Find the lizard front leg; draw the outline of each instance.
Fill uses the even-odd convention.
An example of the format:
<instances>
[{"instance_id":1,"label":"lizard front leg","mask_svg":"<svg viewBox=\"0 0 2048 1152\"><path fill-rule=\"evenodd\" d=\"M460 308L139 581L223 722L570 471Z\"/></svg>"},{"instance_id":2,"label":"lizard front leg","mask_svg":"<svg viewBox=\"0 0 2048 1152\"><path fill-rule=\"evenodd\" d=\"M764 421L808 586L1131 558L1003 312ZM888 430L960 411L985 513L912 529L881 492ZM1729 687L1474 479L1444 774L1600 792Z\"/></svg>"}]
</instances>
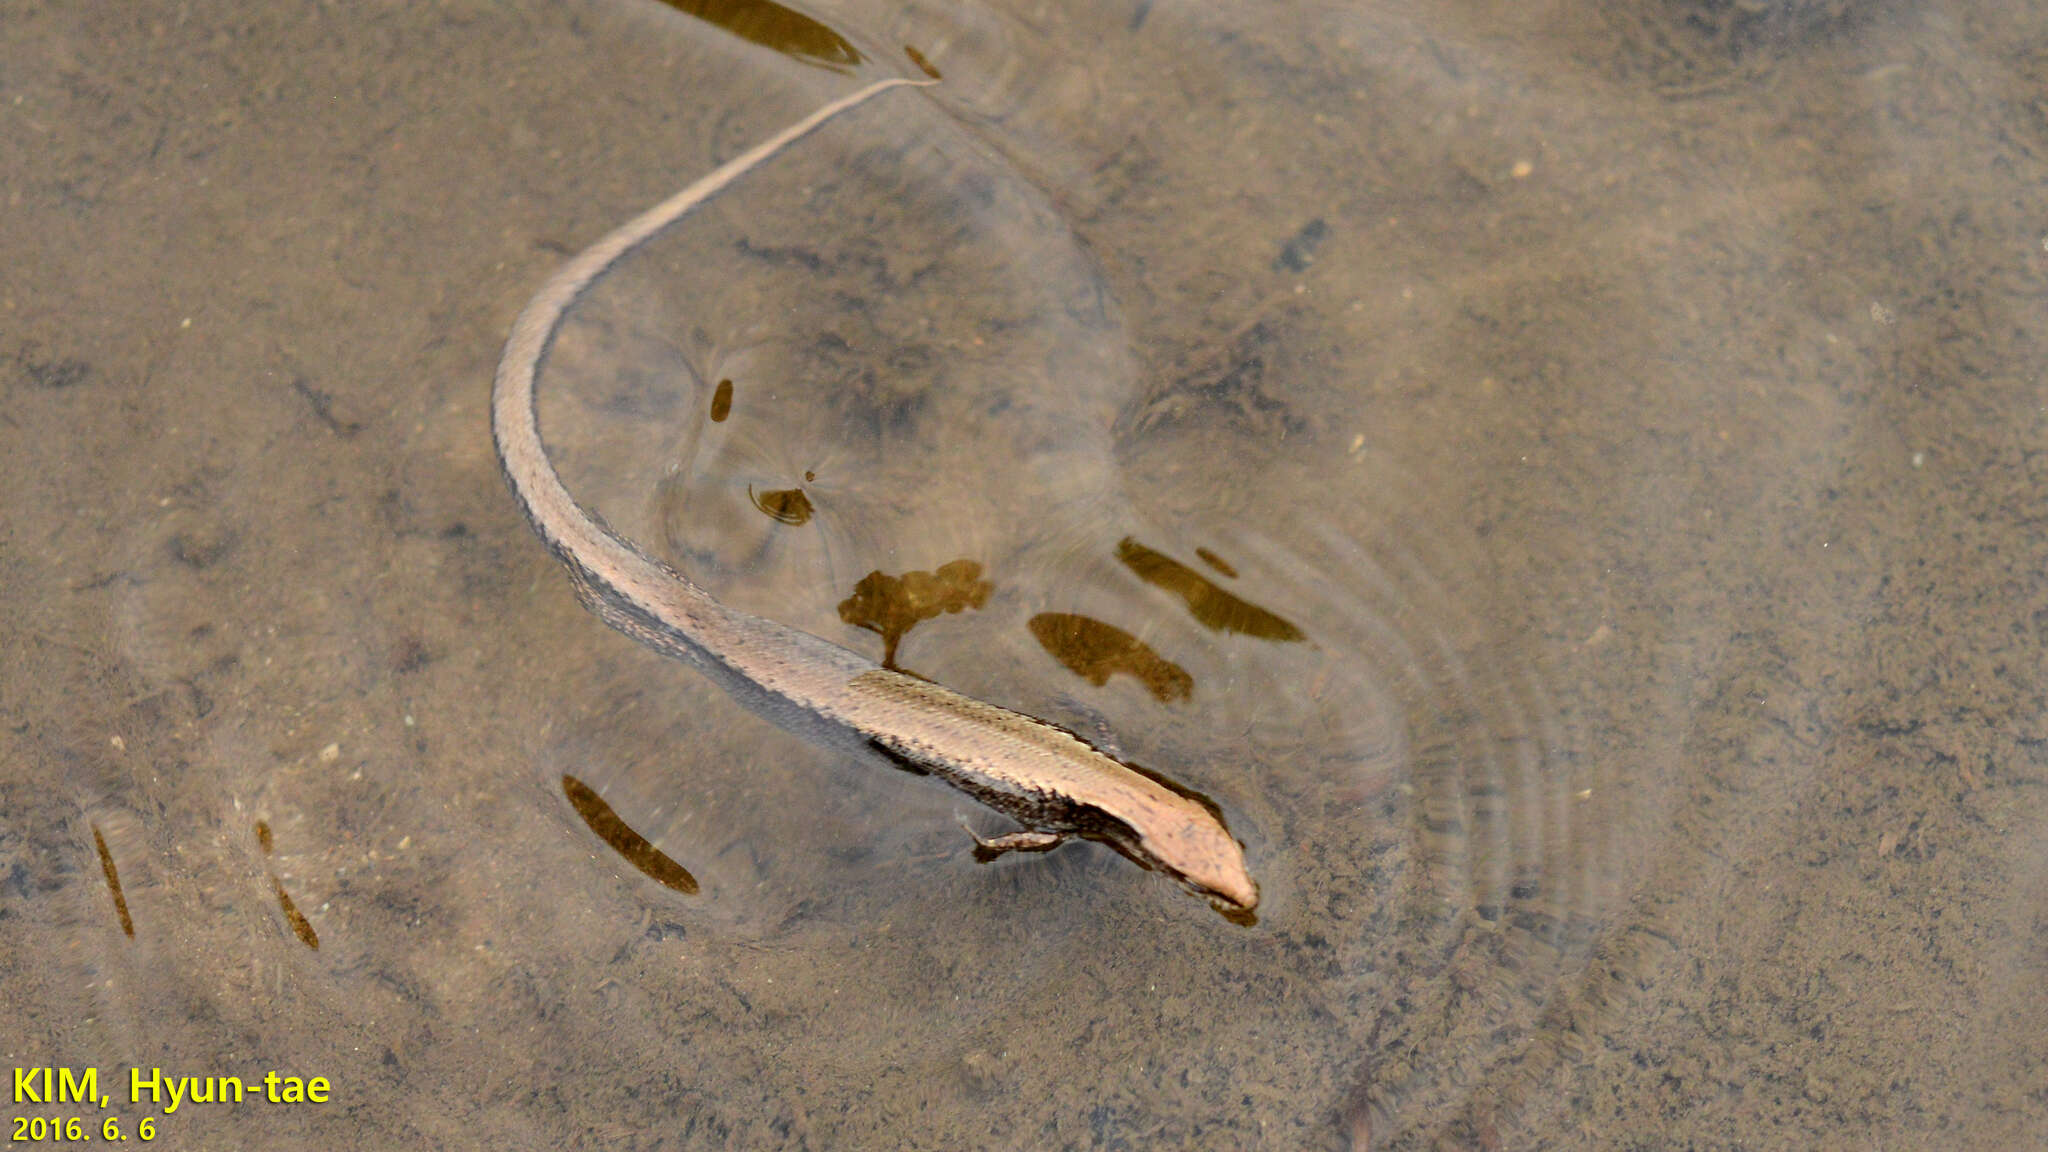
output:
<instances>
[{"instance_id":1,"label":"lizard front leg","mask_svg":"<svg viewBox=\"0 0 2048 1152\"><path fill-rule=\"evenodd\" d=\"M960 817L961 826L975 841L974 855L978 863L988 863L1010 852L1044 852L1059 846L1069 838L1068 834L1025 829L992 838L984 838L967 823L965 817Z\"/></svg>"}]
</instances>

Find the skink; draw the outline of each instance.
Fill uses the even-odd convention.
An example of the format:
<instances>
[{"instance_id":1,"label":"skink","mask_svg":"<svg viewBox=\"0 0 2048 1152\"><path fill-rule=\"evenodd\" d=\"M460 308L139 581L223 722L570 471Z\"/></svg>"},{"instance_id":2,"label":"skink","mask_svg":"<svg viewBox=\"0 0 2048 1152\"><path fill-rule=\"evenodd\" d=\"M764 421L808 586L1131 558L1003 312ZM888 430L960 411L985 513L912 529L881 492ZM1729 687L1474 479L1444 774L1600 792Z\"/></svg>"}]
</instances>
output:
<instances>
[{"instance_id":1,"label":"skink","mask_svg":"<svg viewBox=\"0 0 2048 1152\"><path fill-rule=\"evenodd\" d=\"M606 623L653 650L694 665L754 711L797 735L942 780L1019 824L1022 831L976 843L983 859L1007 851L1043 851L1076 836L1105 843L1143 866L1161 870L1229 915L1248 917L1260 898L1239 846L1210 805L1112 758L1061 727L992 705L899 672L813 635L726 607L673 568L619 535L574 499L545 454L536 405L537 376L564 315L588 286L628 252L826 122L892 88L926 83L893 77L871 84L815 111L621 226L560 268L525 307L514 324L496 374L492 402L493 435L504 474L534 531L567 568L581 601Z\"/></svg>"}]
</instances>

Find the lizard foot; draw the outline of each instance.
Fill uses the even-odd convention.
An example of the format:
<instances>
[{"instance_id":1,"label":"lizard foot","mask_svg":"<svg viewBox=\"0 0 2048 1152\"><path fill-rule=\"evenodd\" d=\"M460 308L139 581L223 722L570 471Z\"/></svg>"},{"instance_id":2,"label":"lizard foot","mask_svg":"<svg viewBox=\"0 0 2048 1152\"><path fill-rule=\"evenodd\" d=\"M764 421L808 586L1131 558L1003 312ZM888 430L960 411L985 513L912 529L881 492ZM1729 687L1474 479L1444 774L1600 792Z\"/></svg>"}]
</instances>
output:
<instances>
[{"instance_id":1,"label":"lizard foot","mask_svg":"<svg viewBox=\"0 0 2048 1152\"><path fill-rule=\"evenodd\" d=\"M959 821L975 842L974 856L979 863L987 863L1009 852L1042 852L1051 850L1069 838L1061 833L1023 830L992 838L984 838L973 830L962 816Z\"/></svg>"}]
</instances>

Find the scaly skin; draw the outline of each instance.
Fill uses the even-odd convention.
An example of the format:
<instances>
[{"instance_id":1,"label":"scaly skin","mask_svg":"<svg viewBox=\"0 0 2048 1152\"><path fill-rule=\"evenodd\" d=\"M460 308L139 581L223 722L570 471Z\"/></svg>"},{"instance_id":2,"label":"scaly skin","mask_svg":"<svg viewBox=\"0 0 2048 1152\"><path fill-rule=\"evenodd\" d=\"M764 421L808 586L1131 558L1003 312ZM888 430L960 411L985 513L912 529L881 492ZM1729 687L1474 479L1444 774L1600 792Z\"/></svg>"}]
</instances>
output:
<instances>
[{"instance_id":1,"label":"scaly skin","mask_svg":"<svg viewBox=\"0 0 2048 1152\"><path fill-rule=\"evenodd\" d=\"M818 637L725 607L674 569L615 533L576 502L546 457L534 401L538 371L564 315L590 283L634 248L824 123L889 89L926 83L898 78L876 82L814 112L618 228L560 269L522 311L508 340L493 386L493 431L504 475L535 531L569 570L582 602L615 629L660 652L698 667L752 709L798 735L943 780L1021 825L1026 831L980 843L985 852L1046 849L1076 835L1109 844L1142 865L1164 871L1229 914L1248 915L1259 899L1240 847L1211 808L1105 755L1063 728L988 704L893 670Z\"/></svg>"}]
</instances>

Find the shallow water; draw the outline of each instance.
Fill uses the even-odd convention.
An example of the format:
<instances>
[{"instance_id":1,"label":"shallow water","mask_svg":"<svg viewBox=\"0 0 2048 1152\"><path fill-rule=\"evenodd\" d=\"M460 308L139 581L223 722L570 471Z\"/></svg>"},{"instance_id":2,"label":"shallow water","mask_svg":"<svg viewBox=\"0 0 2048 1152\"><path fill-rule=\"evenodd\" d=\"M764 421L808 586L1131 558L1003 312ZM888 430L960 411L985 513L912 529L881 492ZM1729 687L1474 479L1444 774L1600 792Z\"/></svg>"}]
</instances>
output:
<instances>
[{"instance_id":1,"label":"shallow water","mask_svg":"<svg viewBox=\"0 0 2048 1152\"><path fill-rule=\"evenodd\" d=\"M818 5L805 20L733 4L318 9L202 2L171 11L21 3L0 16L0 167L4 681L0 681L0 991L11 1067L96 1068L107 1107L15 1097L9 1124L74 1115L204 1145L790 1148L2030 1147L2048 1130L2048 714L2043 695L2048 129L2039 6L1670 2L1635 6ZM628 261L577 308L543 379L543 418L567 480L614 523L740 606L881 657L884 642L840 610L871 572L958 577L898 638L901 664L965 692L1061 722L1217 802L1265 897L1248 927L1093 844L976 865L966 832L1004 824L943 787L813 750L587 616L503 489L486 425L487 383L512 316L556 264L643 207L862 79L917 72L907 46L945 76L848 114ZM326 1104L130 1102L128 1073L328 1079ZM1077 618L1126 638L1076 655L1046 641Z\"/></svg>"}]
</instances>

